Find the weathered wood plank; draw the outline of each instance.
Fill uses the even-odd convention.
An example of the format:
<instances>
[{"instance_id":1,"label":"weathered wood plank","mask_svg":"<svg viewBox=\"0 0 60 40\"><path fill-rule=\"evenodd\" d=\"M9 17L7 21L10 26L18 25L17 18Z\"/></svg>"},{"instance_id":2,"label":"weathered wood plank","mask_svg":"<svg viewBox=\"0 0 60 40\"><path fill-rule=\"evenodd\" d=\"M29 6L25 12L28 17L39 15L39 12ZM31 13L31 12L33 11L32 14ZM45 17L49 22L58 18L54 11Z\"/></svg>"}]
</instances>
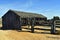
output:
<instances>
[{"instance_id":1,"label":"weathered wood plank","mask_svg":"<svg viewBox=\"0 0 60 40\"><path fill-rule=\"evenodd\" d=\"M21 28L22 24L22 21L20 16L20 27L19 28L22 32L22 26Z\"/></svg>"},{"instance_id":2,"label":"weathered wood plank","mask_svg":"<svg viewBox=\"0 0 60 40\"><path fill-rule=\"evenodd\" d=\"M31 21L31 32L34 33L34 28L35 18L32 18Z\"/></svg>"},{"instance_id":3,"label":"weathered wood plank","mask_svg":"<svg viewBox=\"0 0 60 40\"><path fill-rule=\"evenodd\" d=\"M53 20L51 28L51 34L55 34L56 32L56 30L55 21Z\"/></svg>"}]
</instances>

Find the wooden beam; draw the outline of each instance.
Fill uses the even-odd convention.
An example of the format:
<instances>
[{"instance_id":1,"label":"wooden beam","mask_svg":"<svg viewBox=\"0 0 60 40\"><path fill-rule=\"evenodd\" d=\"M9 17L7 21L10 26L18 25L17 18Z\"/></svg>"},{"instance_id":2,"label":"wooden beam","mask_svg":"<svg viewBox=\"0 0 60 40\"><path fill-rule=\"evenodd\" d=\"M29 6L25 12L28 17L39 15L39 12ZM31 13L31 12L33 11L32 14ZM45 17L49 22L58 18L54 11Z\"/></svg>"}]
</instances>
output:
<instances>
[{"instance_id":1,"label":"wooden beam","mask_svg":"<svg viewBox=\"0 0 60 40\"><path fill-rule=\"evenodd\" d=\"M19 30L23 30L22 29L21 25L22 27L22 21L20 16L20 25Z\"/></svg>"},{"instance_id":2,"label":"wooden beam","mask_svg":"<svg viewBox=\"0 0 60 40\"><path fill-rule=\"evenodd\" d=\"M34 28L35 18L32 18L31 21L31 32L34 33Z\"/></svg>"},{"instance_id":3,"label":"wooden beam","mask_svg":"<svg viewBox=\"0 0 60 40\"><path fill-rule=\"evenodd\" d=\"M28 26L28 30L30 26L30 18L27 18Z\"/></svg>"},{"instance_id":4,"label":"wooden beam","mask_svg":"<svg viewBox=\"0 0 60 40\"><path fill-rule=\"evenodd\" d=\"M56 32L55 20L53 20L51 28L51 34L55 34Z\"/></svg>"}]
</instances>

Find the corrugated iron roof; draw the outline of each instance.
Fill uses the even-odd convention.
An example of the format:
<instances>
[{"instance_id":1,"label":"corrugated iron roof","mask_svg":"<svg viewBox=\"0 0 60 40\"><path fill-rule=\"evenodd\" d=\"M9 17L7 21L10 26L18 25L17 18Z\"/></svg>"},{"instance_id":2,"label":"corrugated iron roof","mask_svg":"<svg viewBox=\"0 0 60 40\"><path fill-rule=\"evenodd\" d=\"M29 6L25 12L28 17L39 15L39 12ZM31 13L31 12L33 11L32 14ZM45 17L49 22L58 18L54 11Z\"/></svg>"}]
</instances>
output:
<instances>
[{"instance_id":1,"label":"corrugated iron roof","mask_svg":"<svg viewBox=\"0 0 60 40\"><path fill-rule=\"evenodd\" d=\"M41 14L33 13L29 12L25 12L13 10L8 10L14 12L15 13L21 17L27 18L25 17L29 18L34 17L44 18L48 18L46 17Z\"/></svg>"}]
</instances>

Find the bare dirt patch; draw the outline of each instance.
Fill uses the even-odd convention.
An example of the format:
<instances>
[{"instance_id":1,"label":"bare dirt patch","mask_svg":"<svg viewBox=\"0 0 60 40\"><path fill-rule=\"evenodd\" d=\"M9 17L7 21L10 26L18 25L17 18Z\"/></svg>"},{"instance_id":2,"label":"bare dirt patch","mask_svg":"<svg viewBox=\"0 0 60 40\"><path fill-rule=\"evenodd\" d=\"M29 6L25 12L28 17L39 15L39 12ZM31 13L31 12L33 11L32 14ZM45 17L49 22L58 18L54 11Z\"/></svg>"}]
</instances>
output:
<instances>
[{"instance_id":1,"label":"bare dirt patch","mask_svg":"<svg viewBox=\"0 0 60 40\"><path fill-rule=\"evenodd\" d=\"M27 32L31 30L25 29L24 29L21 31L20 32L16 30L0 30L0 40L60 40L60 35L57 34L57 35L50 34L50 31L46 30L41 30L44 29L50 29L50 27L40 26L35 26L38 28L39 27L41 29L35 29L35 33ZM59 30L60 28L56 28Z\"/></svg>"}]
</instances>

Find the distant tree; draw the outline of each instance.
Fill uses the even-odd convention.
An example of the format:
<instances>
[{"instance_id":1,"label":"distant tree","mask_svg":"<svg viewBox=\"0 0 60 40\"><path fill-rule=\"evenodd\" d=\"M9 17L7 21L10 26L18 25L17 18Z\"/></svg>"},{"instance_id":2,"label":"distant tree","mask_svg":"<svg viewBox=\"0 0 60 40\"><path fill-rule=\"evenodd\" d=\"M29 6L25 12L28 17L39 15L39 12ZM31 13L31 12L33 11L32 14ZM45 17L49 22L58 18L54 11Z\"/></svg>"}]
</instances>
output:
<instances>
[{"instance_id":1,"label":"distant tree","mask_svg":"<svg viewBox=\"0 0 60 40\"><path fill-rule=\"evenodd\" d=\"M54 16L53 19L54 20L59 20L59 17L58 16Z\"/></svg>"}]
</instances>

